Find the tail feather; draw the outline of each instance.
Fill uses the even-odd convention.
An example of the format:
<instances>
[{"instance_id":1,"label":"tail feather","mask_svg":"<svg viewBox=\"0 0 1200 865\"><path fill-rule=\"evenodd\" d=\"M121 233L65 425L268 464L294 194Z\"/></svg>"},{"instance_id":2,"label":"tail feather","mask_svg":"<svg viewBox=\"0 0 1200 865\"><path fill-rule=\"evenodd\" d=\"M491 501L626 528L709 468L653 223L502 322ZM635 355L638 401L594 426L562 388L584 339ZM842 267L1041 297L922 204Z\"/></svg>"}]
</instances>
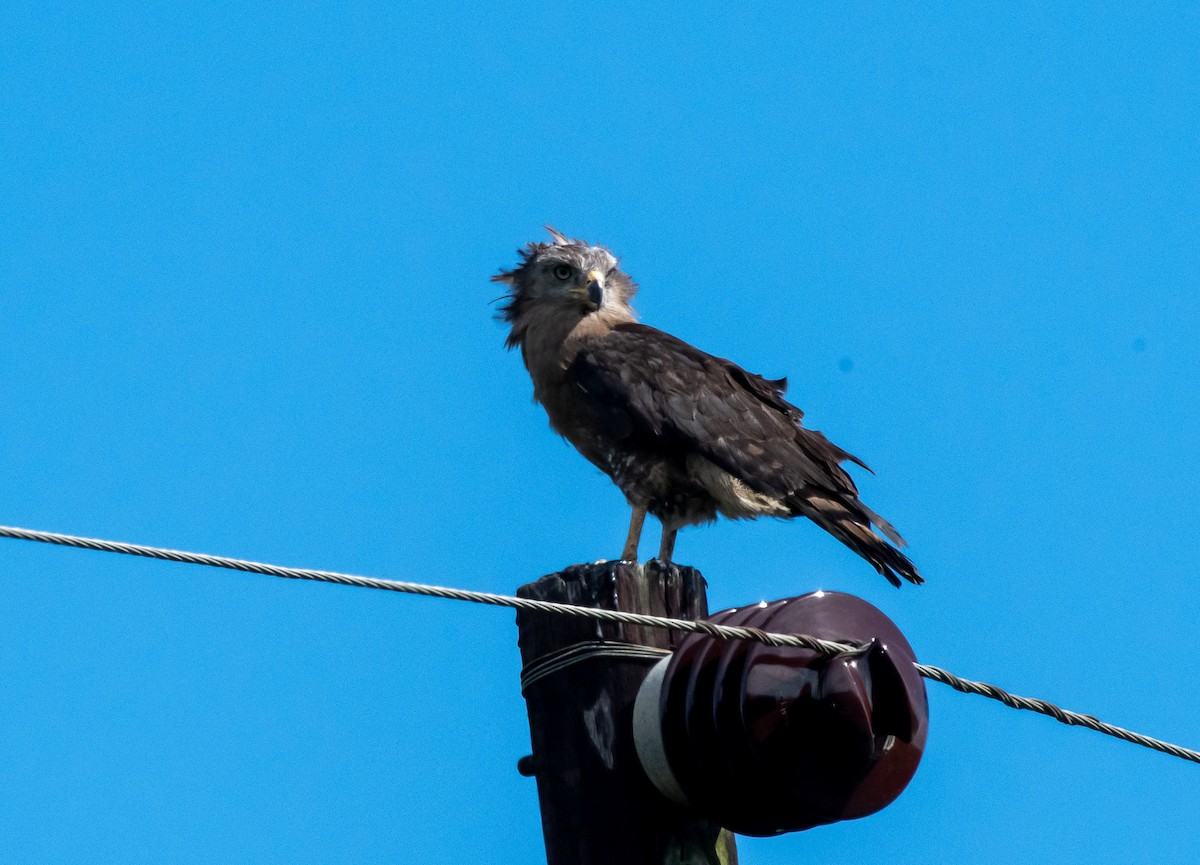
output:
<instances>
[{"instance_id":1,"label":"tail feather","mask_svg":"<svg viewBox=\"0 0 1200 865\"><path fill-rule=\"evenodd\" d=\"M810 490L793 493L788 502L794 512L810 519L867 561L894 586L900 587L902 578L913 584L920 584L924 582L915 565L898 548L906 543L890 524L857 500L848 501L824 491L816 492ZM893 546L873 530L873 525L897 546Z\"/></svg>"},{"instance_id":2,"label":"tail feather","mask_svg":"<svg viewBox=\"0 0 1200 865\"><path fill-rule=\"evenodd\" d=\"M873 526L881 532L898 547L902 548L907 546L907 542L889 522L860 501L854 504L863 511Z\"/></svg>"}]
</instances>

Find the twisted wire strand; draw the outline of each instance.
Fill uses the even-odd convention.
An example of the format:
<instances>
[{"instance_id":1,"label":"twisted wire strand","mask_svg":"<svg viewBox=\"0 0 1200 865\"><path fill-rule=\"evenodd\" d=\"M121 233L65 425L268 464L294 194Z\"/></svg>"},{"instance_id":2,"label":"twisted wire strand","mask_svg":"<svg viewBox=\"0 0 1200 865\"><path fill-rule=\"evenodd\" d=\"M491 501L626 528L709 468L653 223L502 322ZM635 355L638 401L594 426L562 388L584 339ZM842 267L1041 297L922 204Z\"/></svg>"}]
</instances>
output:
<instances>
[{"instance_id":1,"label":"twisted wire strand","mask_svg":"<svg viewBox=\"0 0 1200 865\"><path fill-rule=\"evenodd\" d=\"M294 568L212 555L4 526L0 526L0 536L9 538L207 566L293 579L324 582L506 607L527 611L570 615L606 621L706 634L721 639L750 639L770 645L804 648L830 655L856 651L857 646L800 635L773 634L753 628L723 626L704 621L669 618L619 611L588 608L567 604L410 582L375 578L330 571Z\"/></svg>"},{"instance_id":2,"label":"twisted wire strand","mask_svg":"<svg viewBox=\"0 0 1200 865\"><path fill-rule=\"evenodd\" d=\"M484 604L528 611L576 616L599 620L703 634L719 639L745 639L773 646L801 648L832 656L858 651L860 646L797 634L777 634L754 628L718 625L704 620L688 620L609 610L410 582L374 578L330 571L293 568L232 558L6 526L0 526L0 537L242 571L284 578L324 582ZM1012 708L1036 712L1071 726L1080 726L1179 758L1200 764L1200 752L1146 736L1100 721L1092 716L1069 711L1043 700L1018 696L988 683L964 679L939 667L915 664L920 675L964 693L987 697Z\"/></svg>"},{"instance_id":3,"label":"twisted wire strand","mask_svg":"<svg viewBox=\"0 0 1200 865\"><path fill-rule=\"evenodd\" d=\"M1101 721L1093 716L1067 710L1043 700L1016 695L989 683L964 679L942 668L915 663L915 668L923 677L942 683L962 693L979 695L998 701L1011 708L1036 712L1070 726L1079 726L1195 763L1200 763L1200 752L1150 737Z\"/></svg>"}]
</instances>

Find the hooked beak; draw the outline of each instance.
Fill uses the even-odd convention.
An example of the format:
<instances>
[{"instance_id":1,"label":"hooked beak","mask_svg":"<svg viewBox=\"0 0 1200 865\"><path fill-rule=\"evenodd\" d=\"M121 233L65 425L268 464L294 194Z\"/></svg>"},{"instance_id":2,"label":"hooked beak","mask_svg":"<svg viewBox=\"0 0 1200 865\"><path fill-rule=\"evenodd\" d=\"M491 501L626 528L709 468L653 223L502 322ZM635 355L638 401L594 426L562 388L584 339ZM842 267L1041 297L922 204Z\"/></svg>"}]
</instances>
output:
<instances>
[{"instance_id":1,"label":"hooked beak","mask_svg":"<svg viewBox=\"0 0 1200 865\"><path fill-rule=\"evenodd\" d=\"M599 309L603 302L603 277L598 271L594 270L588 273L586 286L584 288L591 312Z\"/></svg>"}]
</instances>

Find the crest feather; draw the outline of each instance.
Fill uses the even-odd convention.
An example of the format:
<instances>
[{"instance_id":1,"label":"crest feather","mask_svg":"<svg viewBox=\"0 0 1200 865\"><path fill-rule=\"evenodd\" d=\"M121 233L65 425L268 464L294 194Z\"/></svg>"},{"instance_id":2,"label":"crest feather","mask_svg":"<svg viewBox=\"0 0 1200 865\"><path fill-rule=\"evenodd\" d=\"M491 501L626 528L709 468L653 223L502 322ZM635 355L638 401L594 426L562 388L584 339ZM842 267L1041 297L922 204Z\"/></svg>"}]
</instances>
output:
<instances>
[{"instance_id":1,"label":"crest feather","mask_svg":"<svg viewBox=\"0 0 1200 865\"><path fill-rule=\"evenodd\" d=\"M585 247L590 246L586 241L578 238L571 238L559 231L551 225L547 224L544 227L552 237L550 243L534 241L517 250L520 262L517 267L510 269L502 269L490 278L492 282L513 285L516 274L527 263L540 252L552 246L564 246L577 245Z\"/></svg>"}]
</instances>

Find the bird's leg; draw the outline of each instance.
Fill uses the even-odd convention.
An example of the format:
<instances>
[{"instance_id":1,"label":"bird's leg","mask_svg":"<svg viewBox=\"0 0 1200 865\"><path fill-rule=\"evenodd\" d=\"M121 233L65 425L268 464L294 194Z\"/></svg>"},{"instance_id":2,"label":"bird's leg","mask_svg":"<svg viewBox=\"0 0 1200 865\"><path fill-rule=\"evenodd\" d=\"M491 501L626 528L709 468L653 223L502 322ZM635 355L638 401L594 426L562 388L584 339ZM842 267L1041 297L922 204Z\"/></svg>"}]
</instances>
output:
<instances>
[{"instance_id":1,"label":"bird's leg","mask_svg":"<svg viewBox=\"0 0 1200 865\"><path fill-rule=\"evenodd\" d=\"M643 507L633 506L628 535L621 558L622 561L628 561L637 562L638 549L644 521L647 510Z\"/></svg>"},{"instance_id":2,"label":"bird's leg","mask_svg":"<svg viewBox=\"0 0 1200 865\"><path fill-rule=\"evenodd\" d=\"M663 528L659 553L658 558L661 563L671 563L677 533L677 529L668 529L664 526Z\"/></svg>"}]
</instances>

